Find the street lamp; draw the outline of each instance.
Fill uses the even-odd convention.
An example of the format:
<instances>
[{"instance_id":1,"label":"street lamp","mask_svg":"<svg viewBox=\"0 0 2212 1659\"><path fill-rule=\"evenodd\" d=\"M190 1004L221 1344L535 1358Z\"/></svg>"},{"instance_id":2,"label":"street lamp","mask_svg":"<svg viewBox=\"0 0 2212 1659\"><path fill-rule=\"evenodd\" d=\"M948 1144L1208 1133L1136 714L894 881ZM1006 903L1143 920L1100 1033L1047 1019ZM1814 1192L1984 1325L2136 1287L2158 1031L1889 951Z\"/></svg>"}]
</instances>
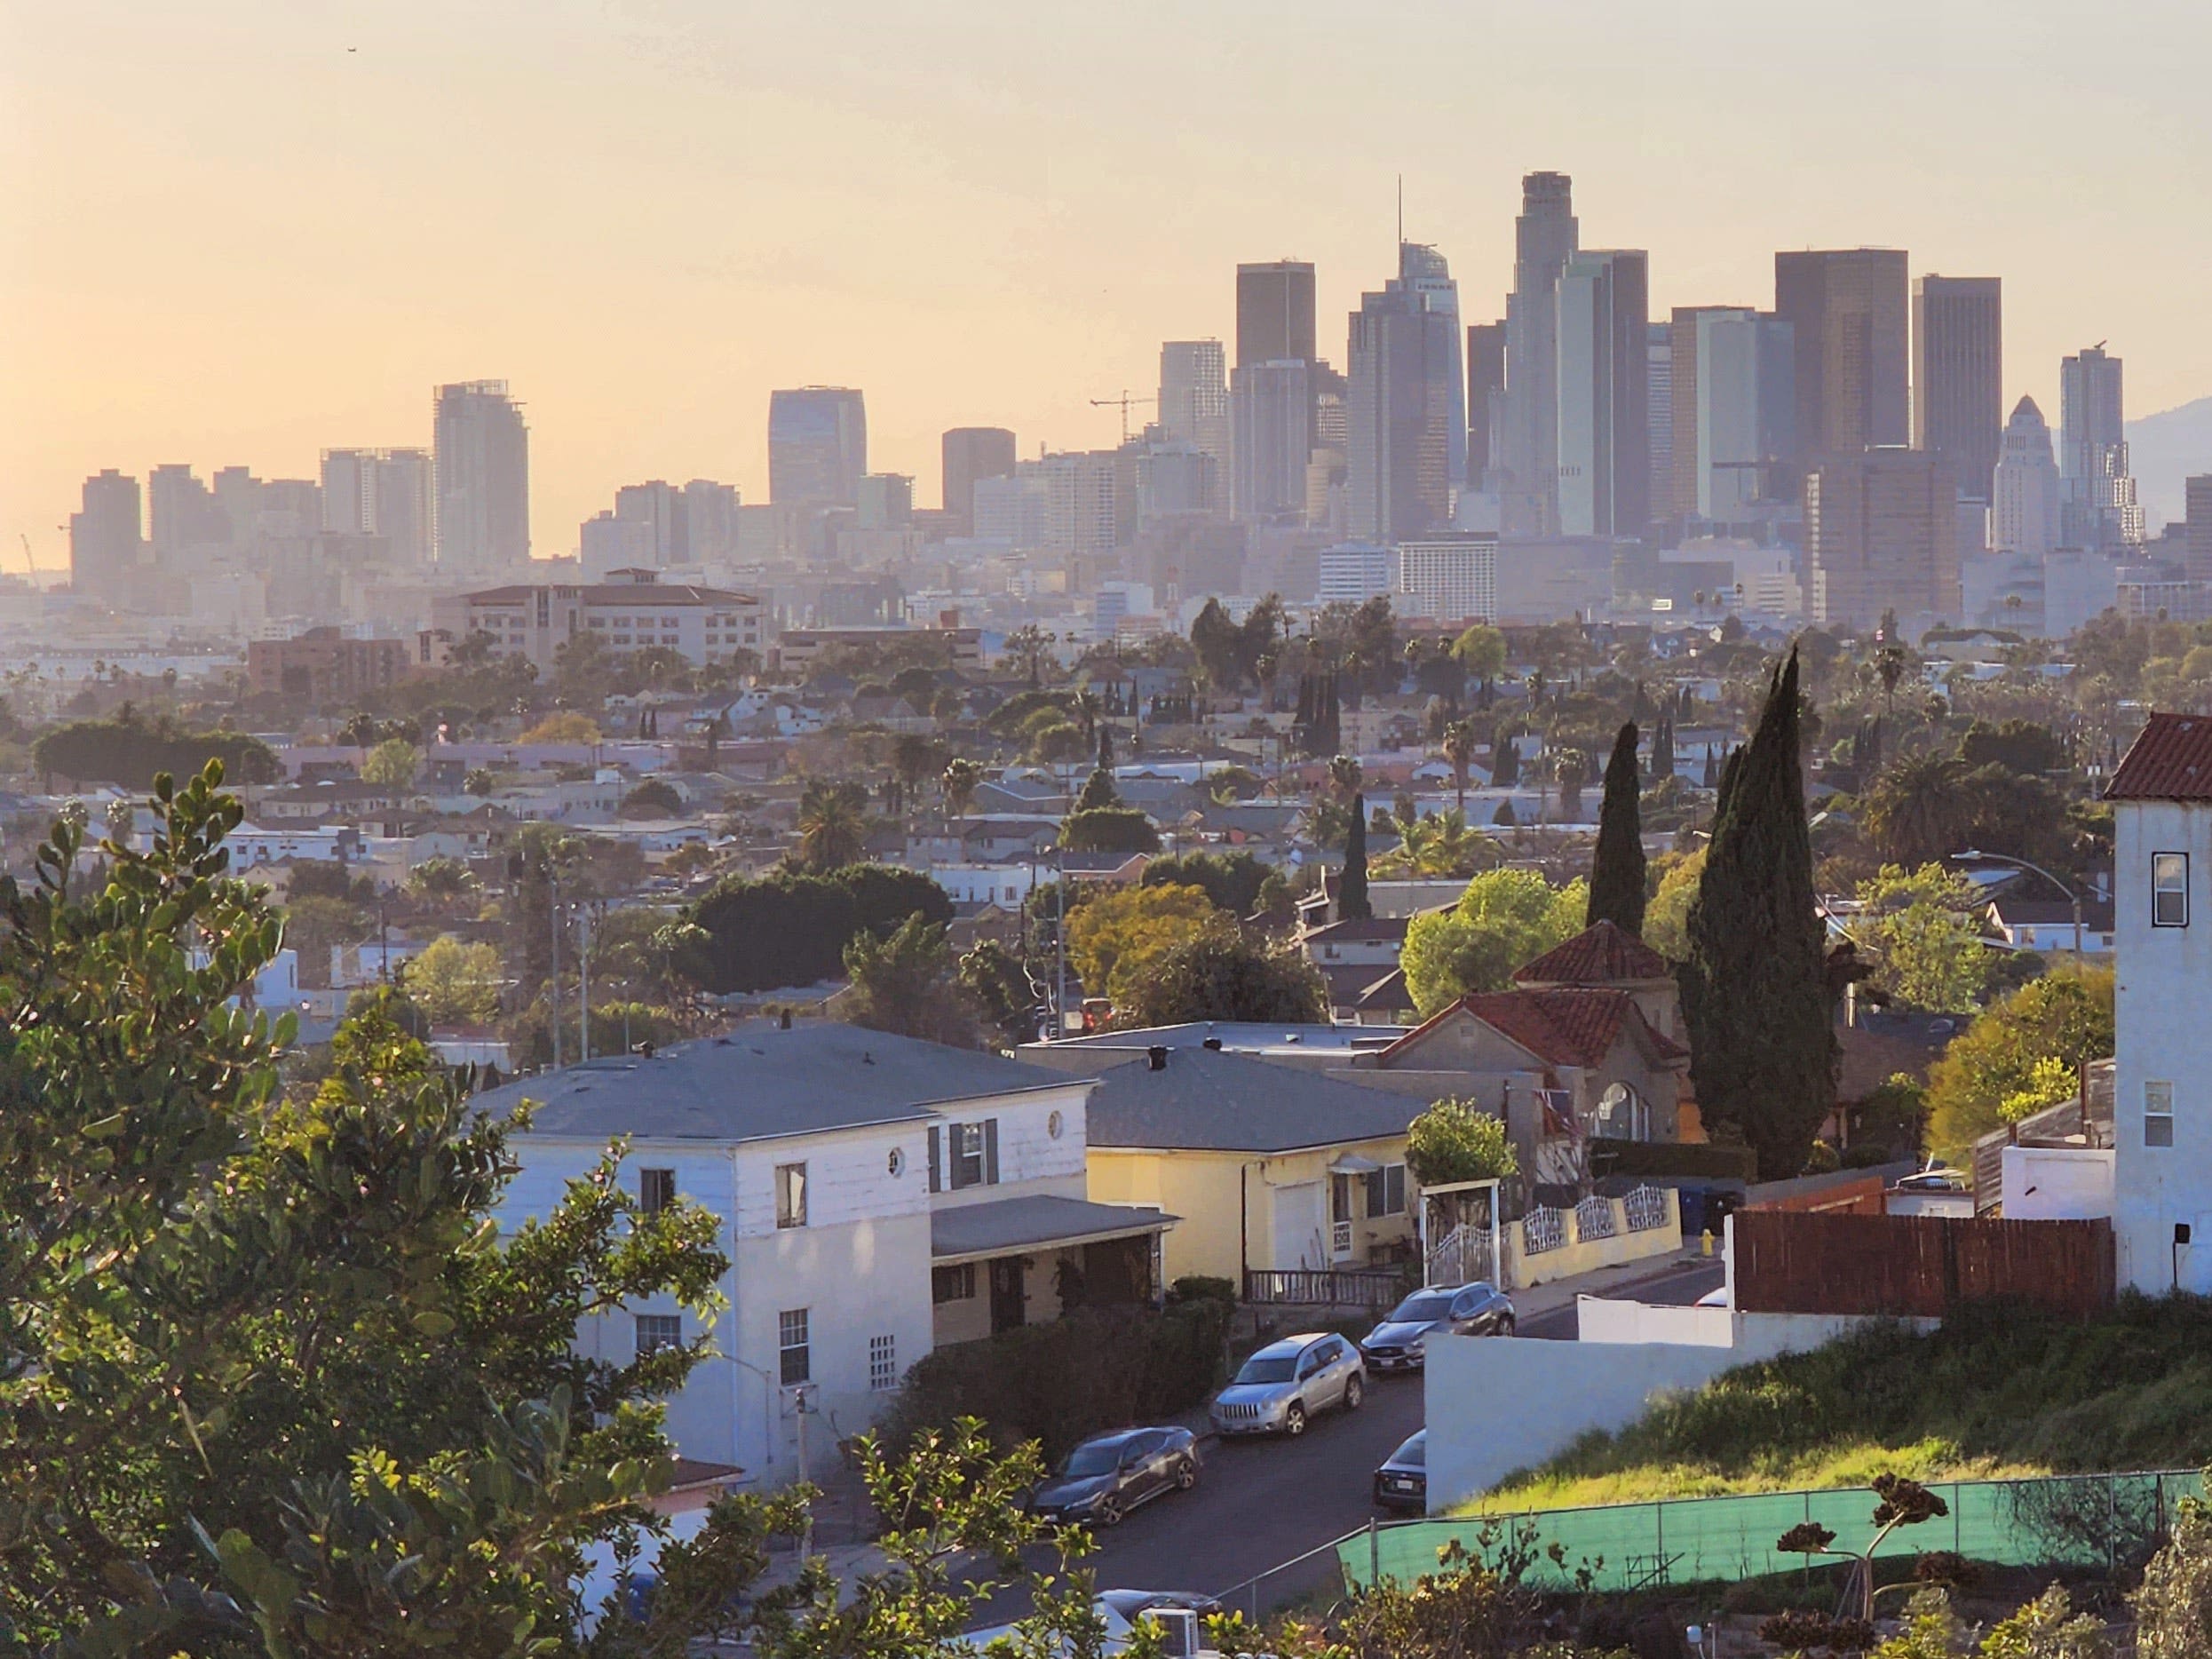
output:
<instances>
[{"instance_id":1,"label":"street lamp","mask_svg":"<svg viewBox=\"0 0 2212 1659\"><path fill-rule=\"evenodd\" d=\"M2081 964L2083 953L2082 909L2081 896L2071 885L2042 867L2024 859L1970 848L1954 855L1958 861L1994 861L2013 866L2040 875L2066 895L2071 904L2073 937L2073 953L2077 965Z\"/></svg>"}]
</instances>

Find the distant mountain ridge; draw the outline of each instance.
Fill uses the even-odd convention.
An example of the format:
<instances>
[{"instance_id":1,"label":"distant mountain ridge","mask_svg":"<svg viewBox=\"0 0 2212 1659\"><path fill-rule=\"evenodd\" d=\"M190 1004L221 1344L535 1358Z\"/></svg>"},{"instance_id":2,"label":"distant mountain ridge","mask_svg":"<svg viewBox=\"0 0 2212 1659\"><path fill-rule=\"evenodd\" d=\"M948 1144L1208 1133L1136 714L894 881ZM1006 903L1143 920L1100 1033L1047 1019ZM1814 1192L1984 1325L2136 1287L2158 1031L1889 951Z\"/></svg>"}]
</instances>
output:
<instances>
[{"instance_id":1,"label":"distant mountain ridge","mask_svg":"<svg viewBox=\"0 0 2212 1659\"><path fill-rule=\"evenodd\" d=\"M2184 518L2184 480L2189 476L2212 472L2212 395L2125 424L2131 472L2137 482L2139 498L2151 526Z\"/></svg>"}]
</instances>

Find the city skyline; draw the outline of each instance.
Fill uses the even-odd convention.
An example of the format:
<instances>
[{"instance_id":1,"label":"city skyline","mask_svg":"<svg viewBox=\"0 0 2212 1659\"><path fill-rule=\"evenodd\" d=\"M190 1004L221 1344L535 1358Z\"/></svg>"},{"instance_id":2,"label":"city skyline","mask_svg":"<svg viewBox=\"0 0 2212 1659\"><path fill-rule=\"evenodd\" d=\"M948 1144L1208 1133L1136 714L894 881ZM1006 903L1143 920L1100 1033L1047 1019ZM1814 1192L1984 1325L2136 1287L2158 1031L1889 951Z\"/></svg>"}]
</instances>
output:
<instances>
[{"instance_id":1,"label":"city skyline","mask_svg":"<svg viewBox=\"0 0 2212 1659\"><path fill-rule=\"evenodd\" d=\"M323 449L427 446L426 388L479 377L507 379L529 415L536 552L561 554L618 484L645 477L717 477L766 499L768 393L780 386L852 384L868 396L872 467L915 475L918 505L934 505L940 434L963 424L1011 428L1022 453L1111 446L1117 425L1089 400L1150 385L1162 340L1235 337L1234 266L1293 257L1316 264L1319 355L1344 368L1343 319L1391 269L1392 179L1406 173L1407 232L1450 260L1467 322L1502 314L1522 173L1566 172L1593 240L1651 250L1651 306L1771 304L1773 253L1798 248L1902 247L1913 274L1970 270L2006 280L2005 408L2025 394L2056 410L2059 359L2101 337L2126 361L2137 417L2212 392L2212 330L2179 283L2143 283L2143 271L2192 263L2207 144L2157 92L2208 27L2191 13L2113 20L2113 49L2156 39L2125 88L2089 91L2165 151L2158 169L2086 168L2033 108L2053 109L2072 64L2056 7L2027 7L2000 41L1959 8L1938 8L1929 41L1973 42L1989 61L1975 74L1930 61L1865 89L1843 71L1880 57L1872 40L1831 43L1833 91L1779 72L1803 27L1716 5L1682 33L1619 8L1555 26L1545 50L1560 63L1600 33L1609 50L1582 69L1615 105L1591 130L1545 105L1544 84L1501 85L1451 147L1438 134L1469 113L1439 104L1333 154L1317 140L1280 171L1237 129L1288 65L1328 62L1320 23L1226 70L1227 21L1177 17L1215 78L1193 140L1130 139L1129 112L1022 75L1021 44L1049 61L1090 53L1106 80L1169 15L1140 7L1112 29L1035 21L1004 43L979 15L840 83L824 22L760 19L745 40L688 5L560 18L519 61L504 59L503 6L448 20L405 4L369 20L266 17L233 4L186 21L94 4L56 17L10 8L0 80L18 116L0 135L21 186L4 224L0 306L26 318L0 431L0 530L30 535L46 572L65 563L64 522L85 476L177 462L309 479ZM992 142L974 112L916 103L948 53L1036 143ZM591 225L638 208L694 212L679 250L577 249ZM746 156L745 136L805 116L823 142L768 178ZM430 180L439 144L479 146L492 197ZM1195 68L1153 57L1135 98L1185 107ZM588 69L607 82L605 99L551 124L546 91ZM1528 24L1437 15L1444 43L1533 40ZM1317 102L1358 111L1386 89L1316 75ZM1168 183L1211 154L1209 188L1166 194ZM1630 60L1663 52L1677 72L1643 87ZM886 242L932 250L920 281ZM480 102L459 113L440 100L466 83ZM283 156L265 153L270 123L289 132ZM1883 121L1911 107L1910 138ZM721 218L696 209L726 188Z\"/></svg>"}]
</instances>

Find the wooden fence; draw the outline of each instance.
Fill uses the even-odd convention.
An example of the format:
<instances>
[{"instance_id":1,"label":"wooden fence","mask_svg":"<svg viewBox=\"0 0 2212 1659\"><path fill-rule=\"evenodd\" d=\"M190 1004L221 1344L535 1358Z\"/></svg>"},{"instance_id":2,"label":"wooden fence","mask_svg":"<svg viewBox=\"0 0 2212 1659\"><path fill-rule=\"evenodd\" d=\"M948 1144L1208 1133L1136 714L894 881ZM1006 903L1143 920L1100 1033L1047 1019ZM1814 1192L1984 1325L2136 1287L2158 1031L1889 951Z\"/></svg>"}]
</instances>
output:
<instances>
[{"instance_id":1,"label":"wooden fence","mask_svg":"<svg viewBox=\"0 0 2212 1659\"><path fill-rule=\"evenodd\" d=\"M2085 1319L2111 1306L2114 1297L2115 1243L2108 1220L2036 1221L1745 1211L1733 1217L1735 1305L1743 1312L1863 1314L1938 1317L1963 1301L2005 1297L2032 1301Z\"/></svg>"}]
</instances>

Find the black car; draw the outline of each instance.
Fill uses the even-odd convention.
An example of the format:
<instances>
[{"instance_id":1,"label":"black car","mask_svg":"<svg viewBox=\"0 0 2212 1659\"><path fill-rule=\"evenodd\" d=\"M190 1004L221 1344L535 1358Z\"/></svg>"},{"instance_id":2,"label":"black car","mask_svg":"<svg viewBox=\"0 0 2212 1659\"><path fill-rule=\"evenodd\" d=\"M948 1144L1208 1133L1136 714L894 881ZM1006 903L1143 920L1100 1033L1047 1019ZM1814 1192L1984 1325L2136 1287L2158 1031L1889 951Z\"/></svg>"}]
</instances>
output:
<instances>
[{"instance_id":1,"label":"black car","mask_svg":"<svg viewBox=\"0 0 2212 1659\"><path fill-rule=\"evenodd\" d=\"M1425 1433L1425 1428L1407 1438L1374 1473L1374 1501L1380 1507L1426 1512Z\"/></svg>"},{"instance_id":2,"label":"black car","mask_svg":"<svg viewBox=\"0 0 2212 1659\"><path fill-rule=\"evenodd\" d=\"M1197 1482L1201 1464L1195 1437L1185 1427L1136 1428L1095 1437L1078 1445L1031 1495L1028 1506L1034 1514L1048 1521L1113 1527L1133 1509L1169 1490L1190 1490Z\"/></svg>"},{"instance_id":3,"label":"black car","mask_svg":"<svg viewBox=\"0 0 2212 1659\"><path fill-rule=\"evenodd\" d=\"M1370 1369L1380 1371L1419 1369L1424 1365L1426 1338L1434 1333L1512 1336L1516 1319L1511 1301L1490 1283L1480 1282L1459 1287L1432 1287L1411 1293L1360 1342L1361 1354Z\"/></svg>"}]
</instances>

